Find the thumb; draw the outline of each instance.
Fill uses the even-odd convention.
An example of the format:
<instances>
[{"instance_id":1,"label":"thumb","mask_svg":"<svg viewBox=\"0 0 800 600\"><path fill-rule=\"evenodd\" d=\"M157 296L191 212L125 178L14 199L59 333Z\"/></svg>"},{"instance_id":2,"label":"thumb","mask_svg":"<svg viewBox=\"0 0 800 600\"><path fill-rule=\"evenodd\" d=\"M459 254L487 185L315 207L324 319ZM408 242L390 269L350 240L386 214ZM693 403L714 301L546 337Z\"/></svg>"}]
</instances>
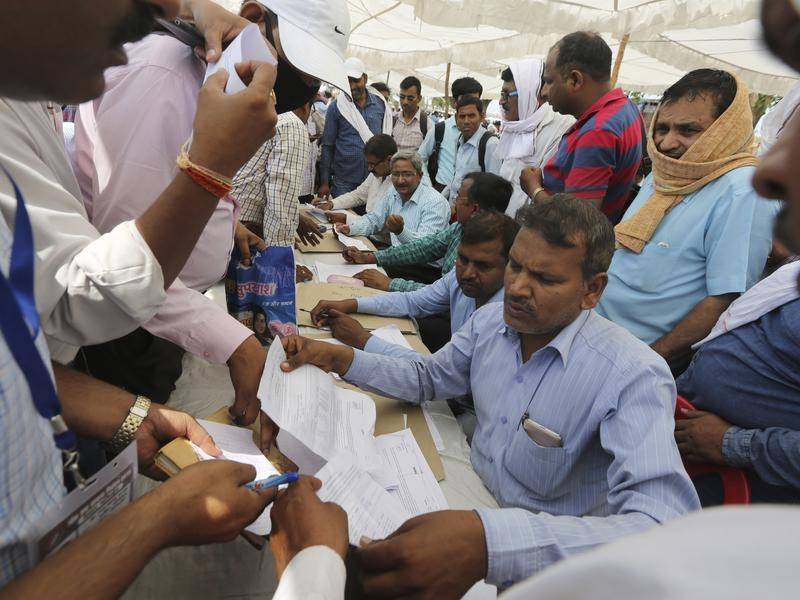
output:
<instances>
[{"instance_id":1,"label":"thumb","mask_svg":"<svg viewBox=\"0 0 800 600\"><path fill-rule=\"evenodd\" d=\"M206 89L222 93L224 93L229 77L229 73L226 69L222 68L209 77L204 86Z\"/></svg>"},{"instance_id":2,"label":"thumb","mask_svg":"<svg viewBox=\"0 0 800 600\"><path fill-rule=\"evenodd\" d=\"M267 245L263 239L257 235L251 232L249 238L249 245L255 246L259 251L263 251L267 249Z\"/></svg>"},{"instance_id":3,"label":"thumb","mask_svg":"<svg viewBox=\"0 0 800 600\"><path fill-rule=\"evenodd\" d=\"M280 366L282 371L287 372L285 373L291 372L304 365L308 363L306 350L301 350L301 351L288 358L286 361L282 362Z\"/></svg>"},{"instance_id":4,"label":"thumb","mask_svg":"<svg viewBox=\"0 0 800 600\"><path fill-rule=\"evenodd\" d=\"M249 66L252 73L252 79L247 88L265 96L269 96L274 87L277 73L276 66L263 62L251 61Z\"/></svg>"},{"instance_id":5,"label":"thumb","mask_svg":"<svg viewBox=\"0 0 800 600\"><path fill-rule=\"evenodd\" d=\"M236 241L239 252L241 256L241 263L247 266L251 266L250 237L239 237Z\"/></svg>"},{"instance_id":6,"label":"thumb","mask_svg":"<svg viewBox=\"0 0 800 600\"><path fill-rule=\"evenodd\" d=\"M186 437L192 442L201 448L203 451L212 456L217 457L221 455L221 450L217 447L209 433L193 418L189 418L187 422L186 433Z\"/></svg>"}]
</instances>

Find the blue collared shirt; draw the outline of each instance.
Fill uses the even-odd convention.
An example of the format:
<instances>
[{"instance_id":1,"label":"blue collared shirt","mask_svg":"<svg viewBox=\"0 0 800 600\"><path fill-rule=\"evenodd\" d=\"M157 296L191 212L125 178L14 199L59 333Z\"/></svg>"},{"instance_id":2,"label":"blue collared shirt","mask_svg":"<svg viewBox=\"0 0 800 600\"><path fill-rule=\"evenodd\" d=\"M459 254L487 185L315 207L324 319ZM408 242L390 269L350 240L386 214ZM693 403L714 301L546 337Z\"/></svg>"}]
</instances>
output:
<instances>
[{"instance_id":1,"label":"blue collared shirt","mask_svg":"<svg viewBox=\"0 0 800 600\"><path fill-rule=\"evenodd\" d=\"M454 174L452 181L441 194L450 201L450 205L454 204L459 190L465 176L472 172L481 172L479 157L479 145L482 137L488 131L482 125L471 138L465 141L463 136L459 136L456 154ZM487 142L484 160L485 172L499 174L501 161L494 157L499 140L496 136L491 136Z\"/></svg>"},{"instance_id":2,"label":"blue collared shirt","mask_svg":"<svg viewBox=\"0 0 800 600\"><path fill-rule=\"evenodd\" d=\"M519 335L503 323L503 305L495 302L478 310L443 349L420 362L365 353L358 350L345 379L363 387L414 403L461 396L471 392L477 415L477 427L471 446L471 464L502 508L478 510L486 533L488 556L488 581L506 588L556 561L700 508L696 492L684 469L673 437L676 388L668 367L661 357L620 327L587 310L524 363ZM562 448L545 448L533 442L519 425L525 412L534 421L558 433L564 442Z\"/></svg>"},{"instance_id":3,"label":"blue collared shirt","mask_svg":"<svg viewBox=\"0 0 800 600\"><path fill-rule=\"evenodd\" d=\"M433 188L421 182L411 197L405 204L393 186L372 211L354 221L350 226L350 236L364 236L377 234L384 229L385 221L390 215L395 214L403 217L404 227L400 234L390 233L391 245L396 246L442 231L448 226L450 215L450 208L446 200Z\"/></svg>"},{"instance_id":4,"label":"blue collared shirt","mask_svg":"<svg viewBox=\"0 0 800 600\"><path fill-rule=\"evenodd\" d=\"M432 284L411 292L395 292L357 299L358 305L358 312L388 316L402 316L423 317L450 312L451 332L457 332L477 309L475 299L465 296L458 283L454 269ZM416 359L421 358L418 353L405 347L390 343L372 335L364 348L365 352ZM486 303L503 302L504 291L502 287Z\"/></svg>"},{"instance_id":5,"label":"blue collared shirt","mask_svg":"<svg viewBox=\"0 0 800 600\"><path fill-rule=\"evenodd\" d=\"M800 488L800 299L796 299L773 310L757 320L737 328L702 345L687 370L678 380L678 390L699 409L714 413L734 425L724 436L722 452L728 464L753 469L760 478L770 484Z\"/></svg>"},{"instance_id":6,"label":"blue collared shirt","mask_svg":"<svg viewBox=\"0 0 800 600\"><path fill-rule=\"evenodd\" d=\"M321 140L320 178L325 183L332 175L339 191L338 195L353 190L366 179L368 172L364 150L365 144L358 132L341 114L338 107L338 101L334 101L327 109L324 131ZM356 107L362 115L370 130L376 135L382 133L385 108L385 104L371 93L367 93L367 101L363 109L356 103Z\"/></svg>"},{"instance_id":7,"label":"blue collared shirt","mask_svg":"<svg viewBox=\"0 0 800 600\"><path fill-rule=\"evenodd\" d=\"M437 175L435 180L442 185L448 185L453 179L455 172L455 162L458 140L461 134L456 124L455 116L452 116L444 121L445 125L444 134L439 154ZM426 137L418 151L421 157L424 166L426 182L430 183L430 178L427 170L428 160L435 148L435 126L427 132Z\"/></svg>"},{"instance_id":8,"label":"blue collared shirt","mask_svg":"<svg viewBox=\"0 0 800 600\"><path fill-rule=\"evenodd\" d=\"M615 252L609 272L609 282L597 308L598 313L624 327L650 345L669 332L705 297L744 292L758 281L771 248L773 220L780 207L779 203L766 201L758 196L751 185L754 167L743 167L732 171L687 196L664 217L650 241L639 255L623 247ZM643 206L653 193L653 175L646 178L640 192L622 220L630 218Z\"/></svg>"}]
</instances>

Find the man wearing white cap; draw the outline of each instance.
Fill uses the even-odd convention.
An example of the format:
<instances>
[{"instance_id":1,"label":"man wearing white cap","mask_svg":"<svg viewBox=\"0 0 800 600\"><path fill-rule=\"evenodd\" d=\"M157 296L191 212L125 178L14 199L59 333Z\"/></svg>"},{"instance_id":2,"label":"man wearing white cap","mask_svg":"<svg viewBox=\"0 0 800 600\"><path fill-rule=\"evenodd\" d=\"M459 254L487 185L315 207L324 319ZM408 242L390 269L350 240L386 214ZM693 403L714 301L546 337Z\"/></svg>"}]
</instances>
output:
<instances>
[{"instance_id":1,"label":"man wearing white cap","mask_svg":"<svg viewBox=\"0 0 800 600\"><path fill-rule=\"evenodd\" d=\"M377 91L367 87L367 78L365 64L359 58L349 58L345 63L351 98L341 95L328 108L325 127L321 143L322 150L320 166L320 184L318 195L324 197L332 193L334 197L353 191L366 179L368 172L364 151L365 144L375 135L383 133L391 135L393 126L392 116L384 97Z\"/></svg>"},{"instance_id":2,"label":"man wearing white cap","mask_svg":"<svg viewBox=\"0 0 800 600\"><path fill-rule=\"evenodd\" d=\"M128 46L129 64L107 71L104 96L81 106L76 125L75 167L90 221L102 232L109 231L121 222L140 216L172 179L177 171L174 158L190 135L206 64L196 57L191 46L163 31ZM219 204L179 279L168 289L166 302L155 317L127 336L83 349L84 366L97 377L160 402L166 402L181 371L181 361L184 350L228 367L235 392L233 414L244 422L252 422L260 412L256 393L265 358L263 349L250 330L201 293L220 280L228 264L234 236L246 252L248 245L264 245L237 223L236 205L229 199ZM343 62L350 26L347 3L343 0L298 3L285 0L247 1L242 4L240 16L256 24L277 53L278 71L275 88L278 113L286 113L307 103L323 80L349 93Z\"/></svg>"}]
</instances>

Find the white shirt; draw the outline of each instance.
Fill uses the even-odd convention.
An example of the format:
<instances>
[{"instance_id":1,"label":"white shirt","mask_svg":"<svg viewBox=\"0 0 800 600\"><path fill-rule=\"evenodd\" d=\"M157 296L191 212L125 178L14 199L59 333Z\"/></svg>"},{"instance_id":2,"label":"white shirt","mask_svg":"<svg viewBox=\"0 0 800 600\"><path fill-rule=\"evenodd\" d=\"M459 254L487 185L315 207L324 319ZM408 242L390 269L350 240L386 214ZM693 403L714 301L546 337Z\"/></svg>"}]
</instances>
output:
<instances>
[{"instance_id":1,"label":"white shirt","mask_svg":"<svg viewBox=\"0 0 800 600\"><path fill-rule=\"evenodd\" d=\"M763 505L707 509L601 547L582 556L567 560L514 587L502 596L503 600L621 600L629 599L668 600L739 600L796 598L798 594L797 558L800 553L800 509L787 506Z\"/></svg>"},{"instance_id":2,"label":"white shirt","mask_svg":"<svg viewBox=\"0 0 800 600\"><path fill-rule=\"evenodd\" d=\"M282 576L278 587L272 600L343 600L346 580L346 570L342 558L330 548L325 546L314 546L303 550L294 557L287 567Z\"/></svg>"},{"instance_id":3,"label":"white shirt","mask_svg":"<svg viewBox=\"0 0 800 600\"><path fill-rule=\"evenodd\" d=\"M161 267L132 221L123 222L103 236L89 223L78 185L70 166L61 134L47 105L36 102L30 103L0 99L0 163L7 168L23 192L31 221L36 255L35 260L36 303L53 360L65 363L71 361L79 346L101 343L125 335L154 316L166 297ZM17 200L8 182L0 182L0 213L6 222L13 222Z\"/></svg>"},{"instance_id":4,"label":"white shirt","mask_svg":"<svg viewBox=\"0 0 800 600\"><path fill-rule=\"evenodd\" d=\"M372 212L380 201L389 193L394 189L389 176L382 178L378 178L374 174L370 173L364 182L358 186L355 190L341 195L332 200L334 209L347 209L362 206L366 206L366 212ZM347 215L347 224L351 224L359 217L352 215Z\"/></svg>"}]
</instances>

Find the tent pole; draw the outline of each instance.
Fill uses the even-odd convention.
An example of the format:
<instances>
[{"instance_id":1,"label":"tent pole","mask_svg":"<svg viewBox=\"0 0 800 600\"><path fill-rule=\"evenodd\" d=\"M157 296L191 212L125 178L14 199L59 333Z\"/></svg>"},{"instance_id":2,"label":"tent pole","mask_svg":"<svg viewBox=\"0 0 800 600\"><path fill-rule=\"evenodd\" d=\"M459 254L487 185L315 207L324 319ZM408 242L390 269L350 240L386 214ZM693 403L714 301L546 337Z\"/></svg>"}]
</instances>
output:
<instances>
[{"instance_id":1,"label":"tent pole","mask_svg":"<svg viewBox=\"0 0 800 600\"><path fill-rule=\"evenodd\" d=\"M625 33L622 38L617 53L612 73L611 80L612 88L616 87L621 66L625 51L630 38L630 33Z\"/></svg>"},{"instance_id":2,"label":"tent pole","mask_svg":"<svg viewBox=\"0 0 800 600\"><path fill-rule=\"evenodd\" d=\"M387 87L389 84L390 71L387 71L386 80Z\"/></svg>"},{"instance_id":3,"label":"tent pole","mask_svg":"<svg viewBox=\"0 0 800 600\"><path fill-rule=\"evenodd\" d=\"M445 85L445 117L449 117L450 103L450 99L449 95L450 91L450 82L451 64L449 61L446 68Z\"/></svg>"}]
</instances>

